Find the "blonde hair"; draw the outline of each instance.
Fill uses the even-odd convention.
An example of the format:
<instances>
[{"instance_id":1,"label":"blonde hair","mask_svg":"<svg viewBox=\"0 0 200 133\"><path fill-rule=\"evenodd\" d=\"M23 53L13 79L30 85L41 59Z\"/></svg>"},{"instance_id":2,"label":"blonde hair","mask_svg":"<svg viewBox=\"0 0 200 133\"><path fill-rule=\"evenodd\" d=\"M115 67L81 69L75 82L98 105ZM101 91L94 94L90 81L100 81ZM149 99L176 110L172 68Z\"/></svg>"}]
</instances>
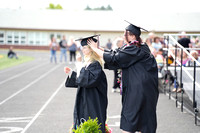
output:
<instances>
[{"instance_id":1,"label":"blonde hair","mask_svg":"<svg viewBox=\"0 0 200 133\"><path fill-rule=\"evenodd\" d=\"M102 67L103 65L103 61L98 54L94 51L93 51L89 45L86 46L91 50L91 55L89 56L84 56L84 61L87 62L91 62L98 61Z\"/></svg>"}]
</instances>

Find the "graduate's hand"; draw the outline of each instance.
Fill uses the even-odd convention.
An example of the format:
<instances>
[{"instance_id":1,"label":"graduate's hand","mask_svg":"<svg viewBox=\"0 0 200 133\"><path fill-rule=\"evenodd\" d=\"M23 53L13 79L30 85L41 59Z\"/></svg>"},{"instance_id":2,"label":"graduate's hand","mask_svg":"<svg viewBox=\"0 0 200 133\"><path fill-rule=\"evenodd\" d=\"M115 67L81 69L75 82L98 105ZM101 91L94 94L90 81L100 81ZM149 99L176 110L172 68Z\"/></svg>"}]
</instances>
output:
<instances>
[{"instance_id":1,"label":"graduate's hand","mask_svg":"<svg viewBox=\"0 0 200 133\"><path fill-rule=\"evenodd\" d=\"M64 71L67 75L68 74L71 72L71 68L67 67L64 67Z\"/></svg>"},{"instance_id":2,"label":"graduate's hand","mask_svg":"<svg viewBox=\"0 0 200 133\"><path fill-rule=\"evenodd\" d=\"M98 46L97 42L95 42L91 39L90 38L87 42L87 43L93 50L98 48Z\"/></svg>"},{"instance_id":3,"label":"graduate's hand","mask_svg":"<svg viewBox=\"0 0 200 133\"><path fill-rule=\"evenodd\" d=\"M82 56L79 54L77 54L76 59L76 61L81 62L82 60Z\"/></svg>"}]
</instances>

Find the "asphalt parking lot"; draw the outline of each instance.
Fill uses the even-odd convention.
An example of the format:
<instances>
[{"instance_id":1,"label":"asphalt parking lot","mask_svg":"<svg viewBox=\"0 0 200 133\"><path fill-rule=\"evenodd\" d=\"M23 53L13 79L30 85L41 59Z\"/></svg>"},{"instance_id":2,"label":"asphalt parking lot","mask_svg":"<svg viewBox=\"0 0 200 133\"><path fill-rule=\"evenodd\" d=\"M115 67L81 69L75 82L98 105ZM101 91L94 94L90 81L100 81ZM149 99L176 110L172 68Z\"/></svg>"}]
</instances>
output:
<instances>
[{"instance_id":1,"label":"asphalt parking lot","mask_svg":"<svg viewBox=\"0 0 200 133\"><path fill-rule=\"evenodd\" d=\"M73 121L73 110L76 93L76 88L67 88L63 86L66 78L66 75L63 70L64 66L69 66L73 68L75 64L63 63L50 63L50 52L44 51L41 52L37 51L16 51L21 55L27 55L35 57L35 60L16 66L2 70L0 70L0 133L67 133ZM200 122L197 127L194 124L194 116L193 116L185 110L181 114L180 108L176 108L174 100L168 100L167 96L161 93L160 94L157 109L158 126L157 133L200 133ZM120 133L119 125L120 123L121 101L121 97L119 93L113 93L111 92L113 80L113 71L105 70L108 82L108 108L107 113L108 119L107 124L113 129L113 133ZM0 54L4 54L8 51L0 50ZM59 52L56 56L59 57Z\"/></svg>"}]
</instances>

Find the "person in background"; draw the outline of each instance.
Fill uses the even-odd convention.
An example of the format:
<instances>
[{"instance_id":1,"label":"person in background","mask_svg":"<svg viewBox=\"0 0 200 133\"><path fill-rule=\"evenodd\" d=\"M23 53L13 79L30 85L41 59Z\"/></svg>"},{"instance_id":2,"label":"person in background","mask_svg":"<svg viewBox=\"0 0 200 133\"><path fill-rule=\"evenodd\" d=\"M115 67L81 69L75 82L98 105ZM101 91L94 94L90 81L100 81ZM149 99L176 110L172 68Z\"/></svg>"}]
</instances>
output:
<instances>
[{"instance_id":1,"label":"person in background","mask_svg":"<svg viewBox=\"0 0 200 133\"><path fill-rule=\"evenodd\" d=\"M157 53L159 49L162 48L162 43L161 45L160 38L159 37L155 37L153 43L152 42L152 47L156 49Z\"/></svg>"},{"instance_id":2,"label":"person in background","mask_svg":"<svg viewBox=\"0 0 200 133\"><path fill-rule=\"evenodd\" d=\"M106 46L107 49L111 49L112 48L112 44L110 39L109 38L107 43Z\"/></svg>"},{"instance_id":3,"label":"person in background","mask_svg":"<svg viewBox=\"0 0 200 133\"><path fill-rule=\"evenodd\" d=\"M52 64L54 58L55 63L57 63L56 53L58 46L57 41L56 43L56 39L57 38L53 37L52 36L51 41L49 45L51 53L50 61Z\"/></svg>"},{"instance_id":4,"label":"person in background","mask_svg":"<svg viewBox=\"0 0 200 133\"><path fill-rule=\"evenodd\" d=\"M199 57L200 55L200 44L199 39L200 38L196 37L195 42L195 48L199 48L199 50L197 50Z\"/></svg>"},{"instance_id":5,"label":"person in background","mask_svg":"<svg viewBox=\"0 0 200 133\"><path fill-rule=\"evenodd\" d=\"M14 58L18 59L18 58L17 54L13 51L13 47L12 46L9 48L8 55L7 53L8 58Z\"/></svg>"},{"instance_id":6,"label":"person in background","mask_svg":"<svg viewBox=\"0 0 200 133\"><path fill-rule=\"evenodd\" d=\"M164 59L163 54L163 50L164 49L160 48L157 53L156 57L156 61L158 66L158 72L162 72L161 71L164 65Z\"/></svg>"},{"instance_id":7,"label":"person in background","mask_svg":"<svg viewBox=\"0 0 200 133\"><path fill-rule=\"evenodd\" d=\"M62 62L62 59L64 55L64 60L66 64L67 60L67 52L66 54L67 50L67 43L65 35L63 35L63 39L59 42L60 50L61 54L60 52L60 62Z\"/></svg>"},{"instance_id":8,"label":"person in background","mask_svg":"<svg viewBox=\"0 0 200 133\"><path fill-rule=\"evenodd\" d=\"M182 65L185 66L186 66L186 65L189 60L187 53L183 51L182 60ZM181 63L181 53L179 53L179 57L180 55L179 60Z\"/></svg>"},{"instance_id":9,"label":"person in background","mask_svg":"<svg viewBox=\"0 0 200 133\"><path fill-rule=\"evenodd\" d=\"M73 58L75 63L76 60L76 56L77 46L76 42L75 42L73 37L70 37L68 45L70 54L70 65L73 61Z\"/></svg>"},{"instance_id":10,"label":"person in background","mask_svg":"<svg viewBox=\"0 0 200 133\"><path fill-rule=\"evenodd\" d=\"M198 55L198 52L194 50L193 49L190 53L200 64L200 59ZM186 64L186 66L194 66L194 60L190 59L189 60ZM198 66L198 64L195 65Z\"/></svg>"},{"instance_id":11,"label":"person in background","mask_svg":"<svg viewBox=\"0 0 200 133\"><path fill-rule=\"evenodd\" d=\"M121 76L120 78L121 73L121 69L117 69L113 70L114 72L114 80L112 92L120 92L120 86ZM115 39L113 43L112 50L119 49L124 45L124 42L122 37L119 37Z\"/></svg>"},{"instance_id":12,"label":"person in background","mask_svg":"<svg viewBox=\"0 0 200 133\"><path fill-rule=\"evenodd\" d=\"M150 42L150 43L154 43L153 42L155 35L153 32L151 32L148 34L148 38Z\"/></svg>"},{"instance_id":13,"label":"person in background","mask_svg":"<svg viewBox=\"0 0 200 133\"><path fill-rule=\"evenodd\" d=\"M155 48L152 46L151 39L150 38L146 38L145 42L148 46L151 52L154 56L155 58L157 53L157 52Z\"/></svg>"},{"instance_id":14,"label":"person in background","mask_svg":"<svg viewBox=\"0 0 200 133\"><path fill-rule=\"evenodd\" d=\"M183 31L182 33L181 31L181 35L179 40L178 41L179 45L180 44L185 48L187 48L192 47L191 42L189 38L187 38L186 34L187 33Z\"/></svg>"}]
</instances>

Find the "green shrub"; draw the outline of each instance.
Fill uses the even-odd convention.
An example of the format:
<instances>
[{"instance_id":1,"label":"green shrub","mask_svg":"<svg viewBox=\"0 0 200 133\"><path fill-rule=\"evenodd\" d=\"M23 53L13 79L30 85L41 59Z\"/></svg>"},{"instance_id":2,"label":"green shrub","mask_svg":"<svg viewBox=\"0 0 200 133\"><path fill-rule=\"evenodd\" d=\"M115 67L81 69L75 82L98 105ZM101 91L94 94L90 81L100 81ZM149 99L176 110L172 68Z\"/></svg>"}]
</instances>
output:
<instances>
[{"instance_id":1,"label":"green shrub","mask_svg":"<svg viewBox=\"0 0 200 133\"><path fill-rule=\"evenodd\" d=\"M98 119L96 118L97 119L93 119L89 118L89 119L80 125L75 131L75 129L71 130L74 132L72 133L102 133L102 131L100 129L101 125L100 127L101 124L98 124Z\"/></svg>"}]
</instances>

